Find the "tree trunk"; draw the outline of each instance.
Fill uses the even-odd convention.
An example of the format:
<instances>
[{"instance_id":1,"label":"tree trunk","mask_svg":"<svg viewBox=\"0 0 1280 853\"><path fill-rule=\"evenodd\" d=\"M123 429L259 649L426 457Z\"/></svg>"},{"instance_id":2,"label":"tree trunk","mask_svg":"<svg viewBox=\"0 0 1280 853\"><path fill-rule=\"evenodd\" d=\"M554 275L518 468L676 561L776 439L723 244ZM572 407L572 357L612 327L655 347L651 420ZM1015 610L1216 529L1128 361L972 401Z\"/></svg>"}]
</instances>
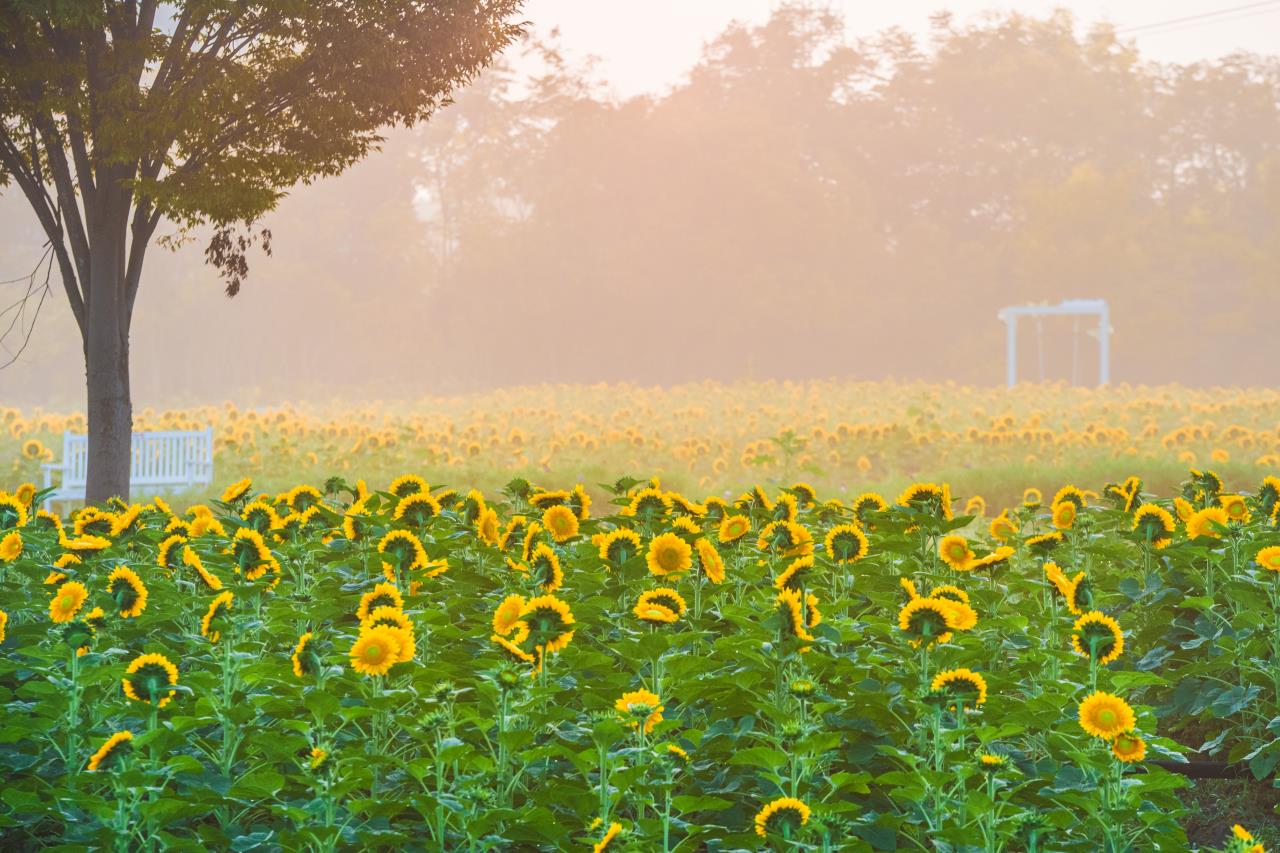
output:
<instances>
[{"instance_id":1,"label":"tree trunk","mask_svg":"<svg viewBox=\"0 0 1280 853\"><path fill-rule=\"evenodd\" d=\"M128 205L100 213L90 233L90 278L86 311L85 355L87 386L88 456L86 504L101 504L114 495L128 501L130 493L132 414L128 360L130 316L125 284L125 256Z\"/></svg>"}]
</instances>

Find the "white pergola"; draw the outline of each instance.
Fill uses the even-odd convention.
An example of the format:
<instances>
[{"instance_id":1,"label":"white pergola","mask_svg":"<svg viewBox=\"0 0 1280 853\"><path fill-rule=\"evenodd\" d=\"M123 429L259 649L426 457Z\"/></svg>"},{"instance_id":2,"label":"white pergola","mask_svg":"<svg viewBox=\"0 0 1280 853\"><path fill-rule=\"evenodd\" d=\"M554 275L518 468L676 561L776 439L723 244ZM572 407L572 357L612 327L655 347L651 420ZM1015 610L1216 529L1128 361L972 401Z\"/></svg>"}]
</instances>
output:
<instances>
[{"instance_id":1,"label":"white pergola","mask_svg":"<svg viewBox=\"0 0 1280 853\"><path fill-rule=\"evenodd\" d=\"M1109 337L1112 330L1109 321L1109 308L1106 300L1094 299L1064 300L1057 305L1034 305L1005 307L997 315L1006 324L1007 332L1007 385L1012 388L1017 382L1017 327L1020 316L1038 319L1047 316L1095 316L1099 319L1096 331L1099 348L1099 386L1110 382L1110 356ZM1077 381L1076 370L1078 347L1078 327L1076 337L1073 342L1072 380ZM1040 354L1040 379L1044 378L1043 347L1041 343ZM1037 335L1043 334L1037 322Z\"/></svg>"}]
</instances>

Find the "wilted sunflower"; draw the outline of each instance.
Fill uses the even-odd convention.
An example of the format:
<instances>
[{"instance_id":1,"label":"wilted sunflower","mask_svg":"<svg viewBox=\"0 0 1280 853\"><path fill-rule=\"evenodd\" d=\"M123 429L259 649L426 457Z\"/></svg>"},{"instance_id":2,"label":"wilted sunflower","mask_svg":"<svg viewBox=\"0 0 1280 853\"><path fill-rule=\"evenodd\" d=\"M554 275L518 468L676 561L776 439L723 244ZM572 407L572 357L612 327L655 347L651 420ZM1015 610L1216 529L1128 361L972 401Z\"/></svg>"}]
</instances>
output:
<instances>
[{"instance_id":1,"label":"wilted sunflower","mask_svg":"<svg viewBox=\"0 0 1280 853\"><path fill-rule=\"evenodd\" d=\"M88 772L97 772L104 764L125 755L129 747L129 743L133 738L132 731L124 730L111 735L88 760L87 767Z\"/></svg>"},{"instance_id":2,"label":"wilted sunflower","mask_svg":"<svg viewBox=\"0 0 1280 853\"><path fill-rule=\"evenodd\" d=\"M542 517L542 525L549 532L556 543L561 544L577 536L579 529L579 519L569 506L562 504L550 507L545 511Z\"/></svg>"},{"instance_id":3,"label":"wilted sunflower","mask_svg":"<svg viewBox=\"0 0 1280 853\"><path fill-rule=\"evenodd\" d=\"M965 537L958 534L949 534L940 540L938 546L938 553L943 562L957 571L969 571L971 562L974 558L973 552L970 548Z\"/></svg>"},{"instance_id":4,"label":"wilted sunflower","mask_svg":"<svg viewBox=\"0 0 1280 853\"><path fill-rule=\"evenodd\" d=\"M12 530L0 540L0 562L14 562L23 553L24 545L22 535L16 530Z\"/></svg>"},{"instance_id":5,"label":"wilted sunflower","mask_svg":"<svg viewBox=\"0 0 1280 853\"><path fill-rule=\"evenodd\" d=\"M668 532L655 537L651 541L647 550L646 561L649 570L653 575L660 576L682 573L692 567L692 547L676 533Z\"/></svg>"},{"instance_id":6,"label":"wilted sunflower","mask_svg":"<svg viewBox=\"0 0 1280 853\"><path fill-rule=\"evenodd\" d=\"M402 637L395 629L385 626L377 626L366 630L362 629L349 654L352 668L355 672L370 676L378 676L386 674L395 663L399 662L401 653Z\"/></svg>"},{"instance_id":7,"label":"wilted sunflower","mask_svg":"<svg viewBox=\"0 0 1280 853\"><path fill-rule=\"evenodd\" d=\"M695 540L694 547L702 572L712 583L717 584L723 583L726 577L726 568L723 558L708 538L702 537Z\"/></svg>"},{"instance_id":8,"label":"wilted sunflower","mask_svg":"<svg viewBox=\"0 0 1280 853\"><path fill-rule=\"evenodd\" d=\"M942 694L954 703L974 707L985 703L988 690L987 684L982 675L966 668L943 670L935 676L931 684L931 692Z\"/></svg>"},{"instance_id":9,"label":"wilted sunflower","mask_svg":"<svg viewBox=\"0 0 1280 853\"><path fill-rule=\"evenodd\" d=\"M800 800L792 797L783 797L771 801L758 812L754 819L755 830L758 836L765 838L771 833L776 834L794 833L808 823L811 812L808 806Z\"/></svg>"},{"instance_id":10,"label":"wilted sunflower","mask_svg":"<svg viewBox=\"0 0 1280 853\"><path fill-rule=\"evenodd\" d=\"M1073 650L1080 656L1095 659L1098 665L1104 666L1118 659L1124 651L1123 632L1116 620L1098 611L1091 611L1079 617L1073 625L1072 644Z\"/></svg>"},{"instance_id":11,"label":"wilted sunflower","mask_svg":"<svg viewBox=\"0 0 1280 853\"><path fill-rule=\"evenodd\" d=\"M130 664L122 681L123 692L130 700L165 707L177 692L168 688L178 685L178 669L162 654L148 653L135 658Z\"/></svg>"},{"instance_id":12,"label":"wilted sunflower","mask_svg":"<svg viewBox=\"0 0 1280 853\"><path fill-rule=\"evenodd\" d=\"M869 550L869 543L867 537L858 524L844 524L831 527L826 535L824 544L826 553L829 559L842 564L851 564L865 557Z\"/></svg>"},{"instance_id":13,"label":"wilted sunflower","mask_svg":"<svg viewBox=\"0 0 1280 853\"><path fill-rule=\"evenodd\" d=\"M220 592L210 603L201 623L201 635L207 638L213 643L217 643L221 636L221 631L214 626L214 620L221 620L229 617L234 601L234 595L230 590Z\"/></svg>"},{"instance_id":14,"label":"wilted sunflower","mask_svg":"<svg viewBox=\"0 0 1280 853\"><path fill-rule=\"evenodd\" d=\"M1126 732L1116 735L1112 743L1112 753L1119 760L1126 763L1133 763L1141 761L1145 758L1146 750L1146 744L1142 738L1134 734Z\"/></svg>"},{"instance_id":15,"label":"wilted sunflower","mask_svg":"<svg viewBox=\"0 0 1280 853\"><path fill-rule=\"evenodd\" d=\"M1165 548L1172 540L1172 536L1176 528L1176 524L1171 514L1166 510L1154 504L1142 504L1133 515L1132 529L1140 542L1147 542L1157 548Z\"/></svg>"},{"instance_id":16,"label":"wilted sunflower","mask_svg":"<svg viewBox=\"0 0 1280 853\"><path fill-rule=\"evenodd\" d=\"M718 529L718 538L721 543L727 544L738 540L751 531L751 521L749 517L744 515L733 514L723 516Z\"/></svg>"},{"instance_id":17,"label":"wilted sunflower","mask_svg":"<svg viewBox=\"0 0 1280 853\"><path fill-rule=\"evenodd\" d=\"M368 592L363 594L356 612L357 619L362 621L375 609L382 606L390 606L399 609L403 609L404 602L403 597L398 588L391 583L385 582L379 582Z\"/></svg>"},{"instance_id":18,"label":"wilted sunflower","mask_svg":"<svg viewBox=\"0 0 1280 853\"><path fill-rule=\"evenodd\" d=\"M638 728L643 721L645 734L651 733L655 726L662 721L664 708L659 697L650 691L642 689L625 693L615 701L615 708L631 728Z\"/></svg>"},{"instance_id":19,"label":"wilted sunflower","mask_svg":"<svg viewBox=\"0 0 1280 853\"><path fill-rule=\"evenodd\" d=\"M682 596L676 590L669 588L659 588L645 592L640 595L637 605L633 608L633 613L642 620L655 623L672 623L678 620L687 609L687 604Z\"/></svg>"},{"instance_id":20,"label":"wilted sunflower","mask_svg":"<svg viewBox=\"0 0 1280 853\"><path fill-rule=\"evenodd\" d=\"M1113 694L1098 691L1091 694L1080 703L1078 714L1079 723L1086 733L1104 740L1110 741L1120 734L1132 731L1136 723L1136 718L1132 709L1123 699Z\"/></svg>"},{"instance_id":21,"label":"wilted sunflower","mask_svg":"<svg viewBox=\"0 0 1280 853\"><path fill-rule=\"evenodd\" d=\"M121 618L135 618L145 610L149 596L147 588L136 572L126 567L118 567L109 574L107 582L107 594L115 599Z\"/></svg>"},{"instance_id":22,"label":"wilted sunflower","mask_svg":"<svg viewBox=\"0 0 1280 853\"><path fill-rule=\"evenodd\" d=\"M80 610L88 596L88 591L84 584L78 581L68 581L59 586L50 604L50 618L55 623L66 623L71 621Z\"/></svg>"}]
</instances>

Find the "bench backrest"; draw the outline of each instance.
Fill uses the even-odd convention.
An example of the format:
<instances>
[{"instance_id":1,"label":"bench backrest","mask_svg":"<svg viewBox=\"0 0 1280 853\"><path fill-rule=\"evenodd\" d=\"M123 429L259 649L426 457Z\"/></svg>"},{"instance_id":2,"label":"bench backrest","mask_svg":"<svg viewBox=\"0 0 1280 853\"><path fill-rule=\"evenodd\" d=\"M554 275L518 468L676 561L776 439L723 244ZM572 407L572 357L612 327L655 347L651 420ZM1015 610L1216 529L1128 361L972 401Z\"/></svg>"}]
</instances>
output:
<instances>
[{"instance_id":1,"label":"bench backrest","mask_svg":"<svg viewBox=\"0 0 1280 853\"><path fill-rule=\"evenodd\" d=\"M212 428L200 432L180 431L137 432L132 435L132 457L130 471L131 486L209 485L212 481L213 470L213 449ZM62 487L81 487L87 480L88 435L64 433Z\"/></svg>"}]
</instances>

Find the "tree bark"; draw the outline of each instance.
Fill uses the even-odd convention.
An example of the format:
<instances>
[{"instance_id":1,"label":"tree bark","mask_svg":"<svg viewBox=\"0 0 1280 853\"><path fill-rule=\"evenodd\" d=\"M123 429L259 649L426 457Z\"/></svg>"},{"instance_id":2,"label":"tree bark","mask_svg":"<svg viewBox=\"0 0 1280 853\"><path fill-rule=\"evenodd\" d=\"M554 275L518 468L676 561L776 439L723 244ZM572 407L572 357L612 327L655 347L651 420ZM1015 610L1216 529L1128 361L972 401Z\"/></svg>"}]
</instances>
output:
<instances>
[{"instance_id":1,"label":"tree bark","mask_svg":"<svg viewBox=\"0 0 1280 853\"><path fill-rule=\"evenodd\" d=\"M126 294L125 263L128 204L118 197L107 200L91 219L90 282L87 290L85 350L89 444L86 495L86 505L101 504L111 497L119 497L127 501L130 495L132 412L129 372L129 301Z\"/></svg>"}]
</instances>

